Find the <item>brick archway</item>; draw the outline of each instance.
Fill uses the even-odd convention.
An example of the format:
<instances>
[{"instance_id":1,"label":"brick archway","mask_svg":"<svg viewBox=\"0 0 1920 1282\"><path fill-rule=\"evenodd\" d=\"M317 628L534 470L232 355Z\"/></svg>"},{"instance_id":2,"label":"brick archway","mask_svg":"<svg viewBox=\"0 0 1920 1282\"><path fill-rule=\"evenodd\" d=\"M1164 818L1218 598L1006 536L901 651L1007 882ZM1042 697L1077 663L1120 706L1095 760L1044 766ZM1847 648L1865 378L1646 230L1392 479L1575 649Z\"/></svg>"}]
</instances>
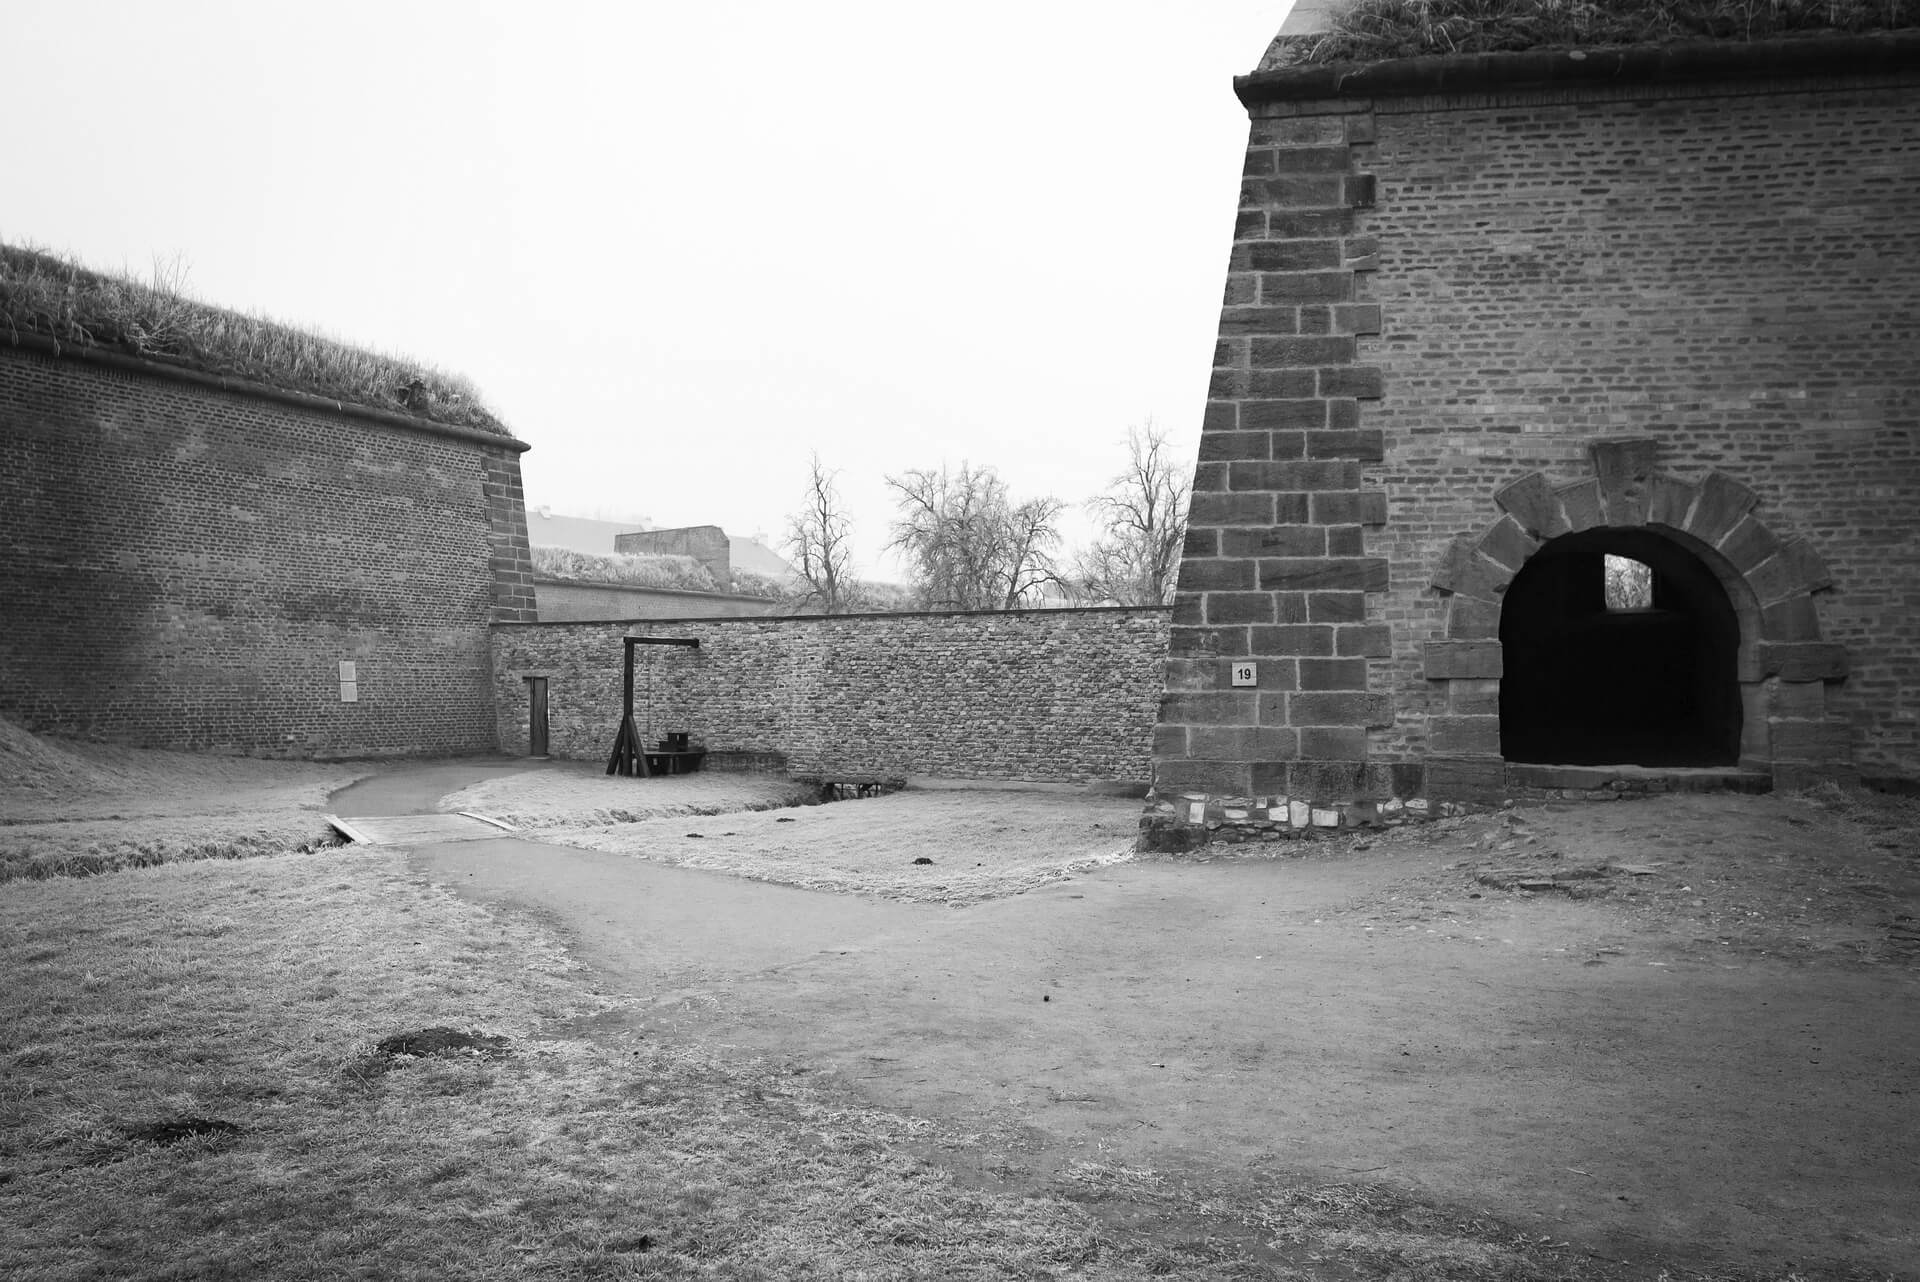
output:
<instances>
[{"instance_id":1,"label":"brick archway","mask_svg":"<svg viewBox=\"0 0 1920 1282\"><path fill-rule=\"evenodd\" d=\"M1600 529L1643 530L1670 540L1710 569L1723 586L1740 624L1735 664L1743 715L1738 759L1741 770L1772 777L1779 787L1850 773L1850 727L1828 713L1826 687L1848 673L1845 647L1822 639L1813 594L1833 585L1823 559L1806 541L1778 538L1755 513L1758 498L1750 488L1716 470L1693 482L1657 470L1658 442L1641 439L1599 442L1590 447L1592 477L1556 482L1536 471L1511 482L1491 496L1502 515L1478 534L1455 539L1441 559L1430 584L1449 599L1444 639L1426 643L1424 676L1436 685L1436 709L1430 717L1429 781L1436 791L1483 796L1507 788L1506 771L1500 748L1501 608L1506 589L1534 553L1559 536Z\"/></svg>"}]
</instances>

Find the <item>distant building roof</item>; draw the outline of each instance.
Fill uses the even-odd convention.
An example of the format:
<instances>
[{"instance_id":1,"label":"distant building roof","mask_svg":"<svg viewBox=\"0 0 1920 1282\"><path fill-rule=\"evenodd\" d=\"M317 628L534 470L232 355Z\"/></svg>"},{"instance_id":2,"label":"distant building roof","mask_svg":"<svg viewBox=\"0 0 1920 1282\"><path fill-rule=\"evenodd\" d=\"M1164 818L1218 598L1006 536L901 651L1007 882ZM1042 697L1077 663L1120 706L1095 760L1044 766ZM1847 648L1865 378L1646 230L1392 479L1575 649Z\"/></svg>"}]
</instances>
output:
<instances>
[{"instance_id":1,"label":"distant building roof","mask_svg":"<svg viewBox=\"0 0 1920 1282\"><path fill-rule=\"evenodd\" d=\"M732 565L735 569L775 578L783 578L793 573L792 565L758 538L729 535Z\"/></svg>"},{"instance_id":2,"label":"distant building roof","mask_svg":"<svg viewBox=\"0 0 1920 1282\"><path fill-rule=\"evenodd\" d=\"M614 521L555 515L547 507L527 509L528 542L533 545L565 548L577 552L599 555L614 555L616 535L651 529L650 523L643 521ZM728 534L731 567L772 578L784 578L792 573L792 566L758 538Z\"/></svg>"},{"instance_id":3,"label":"distant building roof","mask_svg":"<svg viewBox=\"0 0 1920 1282\"><path fill-rule=\"evenodd\" d=\"M564 548L572 551L598 555L612 555L615 550L615 535L647 529L645 522L623 522L554 515L546 508L527 510L528 542L533 545Z\"/></svg>"}]
</instances>

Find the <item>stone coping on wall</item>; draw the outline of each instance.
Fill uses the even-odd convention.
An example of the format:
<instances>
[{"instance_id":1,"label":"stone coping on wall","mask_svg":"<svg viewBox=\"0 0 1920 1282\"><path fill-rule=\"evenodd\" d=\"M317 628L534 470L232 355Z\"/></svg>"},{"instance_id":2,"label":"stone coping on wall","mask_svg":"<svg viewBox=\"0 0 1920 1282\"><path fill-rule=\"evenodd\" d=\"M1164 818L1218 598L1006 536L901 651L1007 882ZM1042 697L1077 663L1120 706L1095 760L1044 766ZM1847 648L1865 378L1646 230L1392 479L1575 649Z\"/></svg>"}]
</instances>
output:
<instances>
[{"instance_id":1,"label":"stone coping on wall","mask_svg":"<svg viewBox=\"0 0 1920 1282\"><path fill-rule=\"evenodd\" d=\"M21 331L9 334L5 345L55 359L80 361L128 373L196 385L232 394L271 401L311 412L356 418L380 426L444 437L517 453L529 451L532 446L505 432L493 433L279 387L246 379L212 374L167 361L67 343L32 332Z\"/></svg>"},{"instance_id":2,"label":"stone coping on wall","mask_svg":"<svg viewBox=\"0 0 1920 1282\"><path fill-rule=\"evenodd\" d=\"M1235 92L1248 109L1267 103L1573 88L1581 86L1781 79L1792 77L1915 73L1920 64L1920 30L1856 34L1811 35L1746 42L1695 40L1673 44L1443 55L1356 63L1317 64L1260 71L1234 78Z\"/></svg>"},{"instance_id":3,"label":"stone coping on wall","mask_svg":"<svg viewBox=\"0 0 1920 1282\"><path fill-rule=\"evenodd\" d=\"M1171 613L1171 607L1152 606L1025 607L1009 610L959 610L899 611L836 614L808 614L745 616L693 616L638 619L523 621L497 623L496 627L536 627L605 626L627 622L643 623L652 626L662 624L727 623L773 623L839 621L907 621L925 618L1023 616L1067 616L1092 613L1131 614ZM588 584L583 581L571 581L584 586L622 586Z\"/></svg>"}]
</instances>

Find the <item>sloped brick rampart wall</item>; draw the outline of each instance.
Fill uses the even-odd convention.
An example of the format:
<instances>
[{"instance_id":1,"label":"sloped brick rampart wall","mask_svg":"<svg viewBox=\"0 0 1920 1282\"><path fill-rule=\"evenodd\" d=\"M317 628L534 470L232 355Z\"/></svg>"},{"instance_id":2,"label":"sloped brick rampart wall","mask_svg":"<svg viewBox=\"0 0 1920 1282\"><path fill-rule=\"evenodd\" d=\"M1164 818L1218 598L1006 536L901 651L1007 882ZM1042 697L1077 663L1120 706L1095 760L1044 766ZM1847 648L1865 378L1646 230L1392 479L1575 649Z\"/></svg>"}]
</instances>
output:
<instances>
[{"instance_id":1,"label":"sloped brick rampart wall","mask_svg":"<svg viewBox=\"0 0 1920 1282\"><path fill-rule=\"evenodd\" d=\"M1619 488L1593 470L1611 442L1650 452L1663 494L1737 496L1752 539L1712 526L1707 510L1585 514L1569 527L1674 528L1726 575L1743 614L1744 761L1920 778L1920 300L1920 238L1912 234L1911 196L1920 184L1920 44L1902 35L1862 57L1854 45L1720 48L1682 55L1506 55L1387 64L1357 73L1262 73L1237 84L1253 118L1155 745L1158 789L1240 797L1498 796L1504 784L1497 742L1499 590L1556 526L1530 529L1512 512L1517 485ZM1508 572L1462 606L1447 571L1458 541ZM1828 662L1764 671L1776 644L1822 646ZM1469 673L1445 667L1461 644L1491 646ZM1252 664L1257 685L1231 684L1239 665Z\"/></svg>"},{"instance_id":2,"label":"sloped brick rampart wall","mask_svg":"<svg viewBox=\"0 0 1920 1282\"><path fill-rule=\"evenodd\" d=\"M121 362L115 365L0 346L0 597L7 609L0 635L0 713L36 728L144 745L293 757L474 752L495 747L487 629L493 620L534 618L517 442L315 408ZM356 702L342 701L341 661L354 662Z\"/></svg>"},{"instance_id":3,"label":"sloped brick rampart wall","mask_svg":"<svg viewBox=\"0 0 1920 1282\"><path fill-rule=\"evenodd\" d=\"M918 776L1069 782L1145 782L1167 630L1164 609L1087 610L892 615L520 625L495 628L493 646L500 743L508 753L528 750L527 676L549 680L550 750L554 756L605 761L620 723L623 635L696 637L700 648L637 647L635 687L636 722L648 742L670 731L686 731L712 751L783 754L792 774L847 779Z\"/></svg>"}]
</instances>

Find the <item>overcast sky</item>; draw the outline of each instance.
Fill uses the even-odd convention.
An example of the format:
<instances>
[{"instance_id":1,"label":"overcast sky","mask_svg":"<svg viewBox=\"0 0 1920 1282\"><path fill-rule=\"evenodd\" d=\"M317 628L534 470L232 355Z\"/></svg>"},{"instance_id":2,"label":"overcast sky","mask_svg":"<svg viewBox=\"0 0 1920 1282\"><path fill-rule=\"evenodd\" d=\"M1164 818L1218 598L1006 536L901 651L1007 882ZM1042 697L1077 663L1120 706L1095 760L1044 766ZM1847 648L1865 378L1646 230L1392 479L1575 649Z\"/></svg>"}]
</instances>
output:
<instances>
[{"instance_id":1,"label":"overcast sky","mask_svg":"<svg viewBox=\"0 0 1920 1282\"><path fill-rule=\"evenodd\" d=\"M967 460L997 467L1016 493L1084 500L1121 466L1126 428L1151 416L1191 449L1203 404L1247 126L1230 80L1254 67L1291 0L990 0L940 7L882 0L698 0L599 5L126 2L8 0L0 44L15 124L0 147L0 239L72 252L94 267L146 274L157 259L184 263L190 293L462 372L532 451L523 458L529 503L565 512L778 533L800 501L809 453L839 472L865 574L888 578L885 474Z\"/></svg>"}]
</instances>

